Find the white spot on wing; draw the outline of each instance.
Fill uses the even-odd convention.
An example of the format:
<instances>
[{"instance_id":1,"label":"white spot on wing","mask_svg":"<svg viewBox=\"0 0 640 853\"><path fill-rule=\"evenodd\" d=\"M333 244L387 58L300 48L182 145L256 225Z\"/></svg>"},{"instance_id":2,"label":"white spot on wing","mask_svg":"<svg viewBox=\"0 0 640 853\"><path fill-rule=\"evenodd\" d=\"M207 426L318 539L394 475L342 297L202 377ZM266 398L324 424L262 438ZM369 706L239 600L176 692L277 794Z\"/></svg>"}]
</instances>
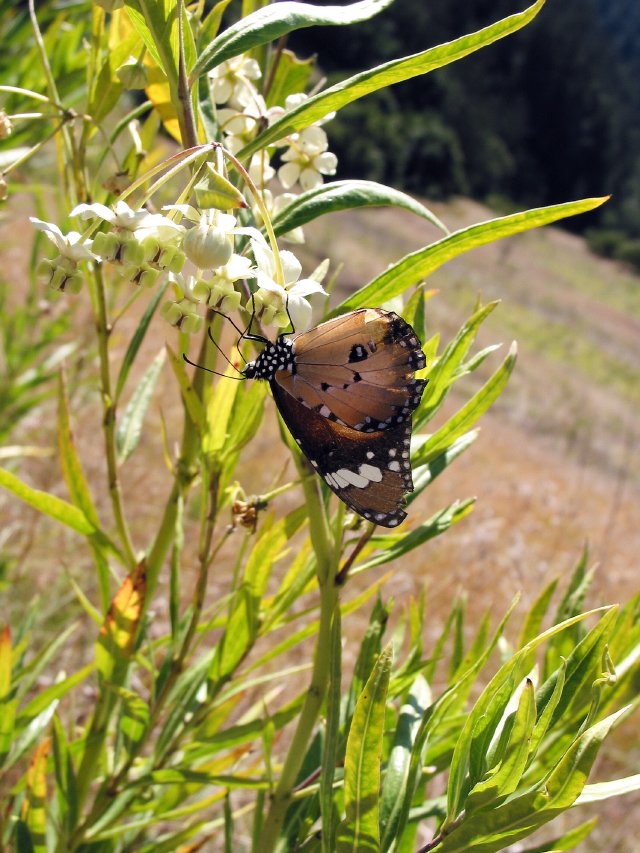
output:
<instances>
[{"instance_id":1,"label":"white spot on wing","mask_svg":"<svg viewBox=\"0 0 640 853\"><path fill-rule=\"evenodd\" d=\"M369 485L369 480L367 477L345 468L344 468L334 472L334 477L340 477L352 486L362 489Z\"/></svg>"},{"instance_id":2,"label":"white spot on wing","mask_svg":"<svg viewBox=\"0 0 640 853\"><path fill-rule=\"evenodd\" d=\"M369 481L374 482L381 482L383 476L381 471L378 467L370 465L366 463L359 467L359 472L362 477L366 477Z\"/></svg>"},{"instance_id":3,"label":"white spot on wing","mask_svg":"<svg viewBox=\"0 0 640 853\"><path fill-rule=\"evenodd\" d=\"M388 468L392 471L396 472L400 471L400 463L397 461L393 461L388 464Z\"/></svg>"}]
</instances>

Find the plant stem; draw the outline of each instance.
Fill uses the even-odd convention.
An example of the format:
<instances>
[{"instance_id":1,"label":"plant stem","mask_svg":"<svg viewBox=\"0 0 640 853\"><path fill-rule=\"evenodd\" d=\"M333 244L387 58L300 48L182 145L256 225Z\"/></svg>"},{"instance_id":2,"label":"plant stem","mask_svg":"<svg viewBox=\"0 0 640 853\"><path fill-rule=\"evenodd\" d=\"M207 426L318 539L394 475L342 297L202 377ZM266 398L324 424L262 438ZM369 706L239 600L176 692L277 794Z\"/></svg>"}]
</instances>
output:
<instances>
[{"instance_id":1,"label":"plant stem","mask_svg":"<svg viewBox=\"0 0 640 853\"><path fill-rule=\"evenodd\" d=\"M108 485L115 522L126 558L128 567L131 571L137 563L135 551L131 538L122 503L122 497L117 467L117 459L115 435L116 417L116 403L112 395L111 380L109 364L109 339L111 331L108 319L101 265L95 263L93 296L100 365L101 388L103 404L103 425L108 476Z\"/></svg>"},{"instance_id":2,"label":"plant stem","mask_svg":"<svg viewBox=\"0 0 640 853\"><path fill-rule=\"evenodd\" d=\"M300 770L326 693L330 671L331 629L335 610L338 605L338 589L333 581L338 559L330 533L318 483L314 475L303 467L306 463L298 462L309 515L310 535L317 562L317 572L320 589L320 621L311 680L299 718L297 727L288 751L277 786L271 797L270 808L260 834L260 853L270 853L275 849L293 793Z\"/></svg>"}]
</instances>

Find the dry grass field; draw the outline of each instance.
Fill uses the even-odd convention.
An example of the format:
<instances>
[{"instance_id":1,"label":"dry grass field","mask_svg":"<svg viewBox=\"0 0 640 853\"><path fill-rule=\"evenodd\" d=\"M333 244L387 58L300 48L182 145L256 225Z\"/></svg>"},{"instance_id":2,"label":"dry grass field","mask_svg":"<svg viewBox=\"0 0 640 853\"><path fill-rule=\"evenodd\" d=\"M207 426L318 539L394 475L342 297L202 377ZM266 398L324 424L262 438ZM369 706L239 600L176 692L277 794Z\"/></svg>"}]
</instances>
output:
<instances>
[{"instance_id":1,"label":"dry grass field","mask_svg":"<svg viewBox=\"0 0 640 853\"><path fill-rule=\"evenodd\" d=\"M637 591L640 536L640 278L620 266L592 256L581 239L555 228L523 235L465 255L435 273L428 284L439 292L428 302L428 327L446 341L473 309L476 301L503 300L482 329L478 345L518 340L519 358L514 375L496 407L482 421L480 439L412 506L412 516L425 517L456 498L478 496L474 512L444 536L428 544L395 570L392 593L399 604L426 583L427 604L434 636L457 591L467 591L471 624L489 607L499 617L518 589L529 604L553 576L568 574L587 541L593 562L599 563L592 604L622 602ZM19 619L34 598L39 602L35 631L83 619L66 576L70 572L90 595L95 591L89 555L73 536L45 522L4 494L0 495L3 612ZM437 238L436 232L426 223L400 211L373 210L332 217L307 230L307 243L301 254L307 272L324 256L345 264L338 281L338 292L347 292L364 283L398 257ZM139 447L124 469L125 501L132 515L134 538L142 547L153 533L170 480L162 462L160 409L167 423L170 443L177 440L179 411L171 372L166 368ZM83 385L73 395L76 437L100 511L109 518L108 498L100 489L104 483L98 401L93 390ZM601 827L583 850L628 853L638 849L640 797L610 803ZM263 430L238 472L247 493L261 493L281 471L285 458L272 450L277 428L273 408L268 406ZM636 730L628 727L609 748L605 766L598 767L599 778L639 772L640 740ZM11 443L55 446L55 405L49 400L21 424ZM18 460L17 467L32 484L64 495L64 483L55 457ZM13 269L17 295L26 272L27 251L12 235L28 233L22 224L0 229L3 267ZM436 206L436 211L452 230L491 217L487 209L463 199ZM145 343L141 365L147 365L171 332L158 320ZM134 318L114 336L114 349L122 355L135 322ZM68 653L82 658L87 645L81 628ZM90 319L82 305L73 320L82 336ZM211 593L223 587L228 566L219 564ZM480 384L480 375L460 382L465 397ZM484 376L498 365L499 352L482 367ZM358 633L362 623L353 619L347 630Z\"/></svg>"}]
</instances>

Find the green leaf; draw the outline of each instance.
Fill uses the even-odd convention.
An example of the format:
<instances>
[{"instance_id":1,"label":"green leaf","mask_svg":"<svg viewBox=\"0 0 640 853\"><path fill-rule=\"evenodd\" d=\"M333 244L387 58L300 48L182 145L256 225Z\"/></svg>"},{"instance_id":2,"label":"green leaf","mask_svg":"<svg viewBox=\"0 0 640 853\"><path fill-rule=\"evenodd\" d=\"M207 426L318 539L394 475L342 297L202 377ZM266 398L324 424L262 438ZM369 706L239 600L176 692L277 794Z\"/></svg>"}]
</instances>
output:
<instances>
[{"instance_id":1,"label":"green leaf","mask_svg":"<svg viewBox=\"0 0 640 853\"><path fill-rule=\"evenodd\" d=\"M158 353L140 381L126 407L116 434L116 442L119 459L123 462L129 458L139 441L145 416L166 357L166 352L163 347Z\"/></svg>"},{"instance_id":2,"label":"green leaf","mask_svg":"<svg viewBox=\"0 0 640 853\"><path fill-rule=\"evenodd\" d=\"M172 87L176 86L178 78L179 60L178 3L174 0L125 0L128 14L134 26L143 40L151 55L166 75ZM192 68L195 60L195 46L188 18L185 10L183 14L183 26L185 53L185 61L187 72Z\"/></svg>"},{"instance_id":3,"label":"green leaf","mask_svg":"<svg viewBox=\"0 0 640 853\"><path fill-rule=\"evenodd\" d=\"M19 712L16 722L16 726L21 729L29 725L31 721L39 716L65 695L79 684L93 672L94 668L93 664L89 664L62 680L55 683L44 689L39 693Z\"/></svg>"},{"instance_id":4,"label":"green leaf","mask_svg":"<svg viewBox=\"0 0 640 853\"><path fill-rule=\"evenodd\" d=\"M499 304L495 301L478 308L464 324L446 347L443 353L433 363L428 372L428 384L418 411L414 417L414 425L418 427L430 420L442 405L454 381L458 378L461 365L471 346L481 325Z\"/></svg>"},{"instance_id":5,"label":"green leaf","mask_svg":"<svg viewBox=\"0 0 640 853\"><path fill-rule=\"evenodd\" d=\"M547 613L550 602L557 587L558 582L558 578L554 578L538 597L532 606L523 622L517 646L519 648L525 645L537 635L540 631L544 617Z\"/></svg>"},{"instance_id":6,"label":"green leaf","mask_svg":"<svg viewBox=\"0 0 640 853\"><path fill-rule=\"evenodd\" d=\"M328 114L373 92L427 73L464 57L526 25L542 8L544 0L538 0L529 9L498 22L475 33L413 55L395 60L353 76L319 93L285 114L240 151L238 157L243 160L248 159L253 153L322 119ZM349 23L343 7L333 7L338 23ZM371 304L381 304L389 296ZM274 9L288 4L275 4ZM204 63L200 59L198 69ZM209 66L201 70L208 70Z\"/></svg>"},{"instance_id":7,"label":"green leaf","mask_svg":"<svg viewBox=\"0 0 640 853\"><path fill-rule=\"evenodd\" d=\"M229 58L245 53L255 47L277 41L281 37L295 30L316 25L347 25L367 20L371 18L391 4L394 0L362 0L345 6L333 6L323 7L297 2L282 2L262 8L243 18L228 28L208 45L199 57L192 72L192 78L196 79Z\"/></svg>"},{"instance_id":8,"label":"green leaf","mask_svg":"<svg viewBox=\"0 0 640 853\"><path fill-rule=\"evenodd\" d=\"M231 0L218 0L206 17L202 24L199 41L206 43L210 43L217 36L223 15Z\"/></svg>"},{"instance_id":9,"label":"green leaf","mask_svg":"<svg viewBox=\"0 0 640 853\"><path fill-rule=\"evenodd\" d=\"M388 646L381 654L363 691L357 702L349 733L345 758L344 785L345 818L338 828L336 853L379 851L379 804L380 770L384 729L386 700L392 661L392 650Z\"/></svg>"},{"instance_id":10,"label":"green leaf","mask_svg":"<svg viewBox=\"0 0 640 853\"><path fill-rule=\"evenodd\" d=\"M523 838L574 804L583 789L602 742L620 716L629 710L625 708L588 729L576 738L551 772L540 785L518 797L509 799L497 808L466 817L444 837L437 853L492 853L503 849Z\"/></svg>"},{"instance_id":11,"label":"green leaf","mask_svg":"<svg viewBox=\"0 0 640 853\"><path fill-rule=\"evenodd\" d=\"M165 280L157 290L146 309L134 334L131 339L123 360L118 377L115 390L115 401L119 400L121 394L136 356L148 330L151 321L159 304L167 288L168 284Z\"/></svg>"},{"instance_id":12,"label":"green leaf","mask_svg":"<svg viewBox=\"0 0 640 853\"><path fill-rule=\"evenodd\" d=\"M640 774L636 774L623 778L601 783L596 783L585 786L575 805L583 805L602 801L614 797L640 790Z\"/></svg>"},{"instance_id":13,"label":"green leaf","mask_svg":"<svg viewBox=\"0 0 640 853\"><path fill-rule=\"evenodd\" d=\"M122 708L119 722L118 733L122 738L125 751L129 757L146 732L150 716L149 706L138 694L119 686L117 692L122 702Z\"/></svg>"},{"instance_id":14,"label":"green leaf","mask_svg":"<svg viewBox=\"0 0 640 853\"><path fill-rule=\"evenodd\" d=\"M522 850L522 853L562 853L573 849L588 837L598 823L597 817L569 831L561 836L554 838L539 846ZM579 797L577 803L581 800Z\"/></svg>"},{"instance_id":15,"label":"green leaf","mask_svg":"<svg viewBox=\"0 0 640 853\"><path fill-rule=\"evenodd\" d=\"M307 59L300 59L291 51L284 48L277 59L277 67L267 94L266 101L268 107L283 105L289 95L306 91L315 61L314 56Z\"/></svg>"},{"instance_id":16,"label":"green leaf","mask_svg":"<svg viewBox=\"0 0 640 853\"><path fill-rule=\"evenodd\" d=\"M380 808L380 822L382 833L380 848L382 852L389 850L397 837L397 831L401 812L406 804L411 805L415 791L414 787L408 785L409 773L412 753L421 721L427 708L431 703L431 691L424 677L420 675L414 682L407 698L401 709L395 733L393 746L390 753L383 785Z\"/></svg>"},{"instance_id":17,"label":"green leaf","mask_svg":"<svg viewBox=\"0 0 640 853\"><path fill-rule=\"evenodd\" d=\"M504 751L497 766L491 769L484 779L474 785L464 803L465 812L470 815L475 811L495 805L516 790L525 768L529 754L529 738L535 725L536 711L533 683L527 678L521 694L517 710L513 717Z\"/></svg>"},{"instance_id":18,"label":"green leaf","mask_svg":"<svg viewBox=\"0 0 640 853\"><path fill-rule=\"evenodd\" d=\"M183 401L189 415L199 434L203 434L205 430L205 412L201 402L192 385L187 374L184 360L176 355L169 345L165 345L169 356L169 362L180 387Z\"/></svg>"},{"instance_id":19,"label":"green leaf","mask_svg":"<svg viewBox=\"0 0 640 853\"><path fill-rule=\"evenodd\" d=\"M470 250L528 230L546 225L564 218L592 210L605 202L608 198L591 198L577 201L535 209L490 220L458 230L437 242L406 256L349 297L330 313L330 317L362 307L380 304L402 293L427 277L446 262Z\"/></svg>"},{"instance_id":20,"label":"green leaf","mask_svg":"<svg viewBox=\"0 0 640 853\"><path fill-rule=\"evenodd\" d=\"M5 469L0 468L0 485L7 489L17 497L43 514L63 524L86 537L90 537L98 532L81 509L55 496L29 486L20 480L13 474Z\"/></svg>"},{"instance_id":21,"label":"green leaf","mask_svg":"<svg viewBox=\"0 0 640 853\"><path fill-rule=\"evenodd\" d=\"M438 455L425 464L414 464L412 473L414 486L414 491L409 494L407 498L408 506L454 461L473 444L479 435L479 430L475 429L463 434Z\"/></svg>"},{"instance_id":22,"label":"green leaf","mask_svg":"<svg viewBox=\"0 0 640 853\"><path fill-rule=\"evenodd\" d=\"M486 687L468 715L463 729L459 736L451 763L448 791L448 816L445 829L455 820L462 808L465 785L469 771L472 742L477 750L481 742L479 737L480 727L484 725L489 708L495 705L497 696L508 688L509 682L518 683L531 666L531 657L534 650L557 634L566 630L596 612L603 613L601 609L576 616L550 628L532 640L509 659L497 672ZM603 621L607 625L611 619L612 609L605 609L605 614L596 627L597 629ZM486 725L483 742L489 744L491 733L491 727ZM471 777L469 781L473 784L478 780ZM538 711L541 706L538 696Z\"/></svg>"},{"instance_id":23,"label":"green leaf","mask_svg":"<svg viewBox=\"0 0 640 853\"><path fill-rule=\"evenodd\" d=\"M394 534L375 536L371 538L371 543L377 545L381 552L362 564L358 564L350 573L351 577L364 571L398 558L420 546L425 542L439 535L462 519L471 511L474 502L472 498L461 501L455 501L447 507L431 517L428 521L406 534Z\"/></svg>"},{"instance_id":24,"label":"green leaf","mask_svg":"<svg viewBox=\"0 0 640 853\"><path fill-rule=\"evenodd\" d=\"M364 207L378 207L385 206L402 208L430 222L444 232L448 233L446 226L429 210L410 196L404 193L373 181L359 180L345 180L325 184L300 194L275 217L272 223L277 237L329 213Z\"/></svg>"},{"instance_id":25,"label":"green leaf","mask_svg":"<svg viewBox=\"0 0 640 853\"><path fill-rule=\"evenodd\" d=\"M413 456L413 462L417 465L428 462L447 448L457 439L469 430L483 414L487 411L502 392L515 365L516 357L516 346L514 342L507 357L499 368L480 390L431 436L427 440Z\"/></svg>"}]
</instances>

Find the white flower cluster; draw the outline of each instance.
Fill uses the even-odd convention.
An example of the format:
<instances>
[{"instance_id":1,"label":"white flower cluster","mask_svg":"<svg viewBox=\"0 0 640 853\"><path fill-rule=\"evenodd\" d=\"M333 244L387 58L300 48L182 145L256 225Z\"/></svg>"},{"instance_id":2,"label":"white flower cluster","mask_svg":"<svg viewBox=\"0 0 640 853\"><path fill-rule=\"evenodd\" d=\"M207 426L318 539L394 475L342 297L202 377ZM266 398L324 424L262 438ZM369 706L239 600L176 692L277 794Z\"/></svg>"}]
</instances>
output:
<instances>
[{"instance_id":1,"label":"white flower cluster","mask_svg":"<svg viewBox=\"0 0 640 853\"><path fill-rule=\"evenodd\" d=\"M162 314L169 323L190 334L201 330L207 308L228 313L250 305L260 323L288 327L290 319L298 331L308 328L311 320L310 295L326 293L320 283L311 279L300 279L302 265L290 251L279 252L279 262L258 228L240 225L235 215L216 209L199 210L187 204L168 205L169 216L132 208L122 199L111 208L101 204L79 204L70 215L94 221L92 241L74 230L64 235L56 225L32 218L35 227L44 232L57 249L57 256L42 262L38 271L54 290L78 293L83 280L77 266L82 262L107 262L119 268L125 278L140 286L151 287L162 273L167 273L174 287L175 299L163 305ZM210 73L210 88L225 146L233 155L254 139L261 129L305 101L306 94L288 95L284 107L268 107L255 85L262 75L257 61L241 55L222 63ZM328 150L327 135L319 125L333 117L329 114L324 120L279 140L270 150L254 154L248 171L262 198L263 208L273 218L297 197L291 192L276 194L269 184L277 177L270 158L280 151L277 175L281 186L287 191L299 186L304 192L321 184L325 175L335 174L338 158ZM254 259L235 252L237 236L244 237ZM304 236L300 227L284 236L291 242L303 242ZM239 282L254 279L256 288L243 290ZM254 220L261 226L262 218L258 205L253 208ZM183 267L188 259L194 270L183 274Z\"/></svg>"},{"instance_id":2,"label":"white flower cluster","mask_svg":"<svg viewBox=\"0 0 640 853\"><path fill-rule=\"evenodd\" d=\"M264 99L253 82L260 79L261 72L256 60L240 55L222 63L210 72L212 96L218 108L218 120L224 136L224 144L232 153L236 153L253 139L261 129L301 104L308 97L302 93L287 96L284 107L267 107ZM329 121L335 114L329 114L319 122L278 141L274 147L287 149L280 156L281 164L277 171L278 179L285 190L290 190L298 184L304 190L312 189L323 182L323 176L336 174L337 156L328 150L328 140L325 132L319 125ZM253 155L249 169L250 175L258 187L263 191L277 173L271 165L269 152L263 151ZM287 196L288 203L292 196Z\"/></svg>"}]
</instances>

